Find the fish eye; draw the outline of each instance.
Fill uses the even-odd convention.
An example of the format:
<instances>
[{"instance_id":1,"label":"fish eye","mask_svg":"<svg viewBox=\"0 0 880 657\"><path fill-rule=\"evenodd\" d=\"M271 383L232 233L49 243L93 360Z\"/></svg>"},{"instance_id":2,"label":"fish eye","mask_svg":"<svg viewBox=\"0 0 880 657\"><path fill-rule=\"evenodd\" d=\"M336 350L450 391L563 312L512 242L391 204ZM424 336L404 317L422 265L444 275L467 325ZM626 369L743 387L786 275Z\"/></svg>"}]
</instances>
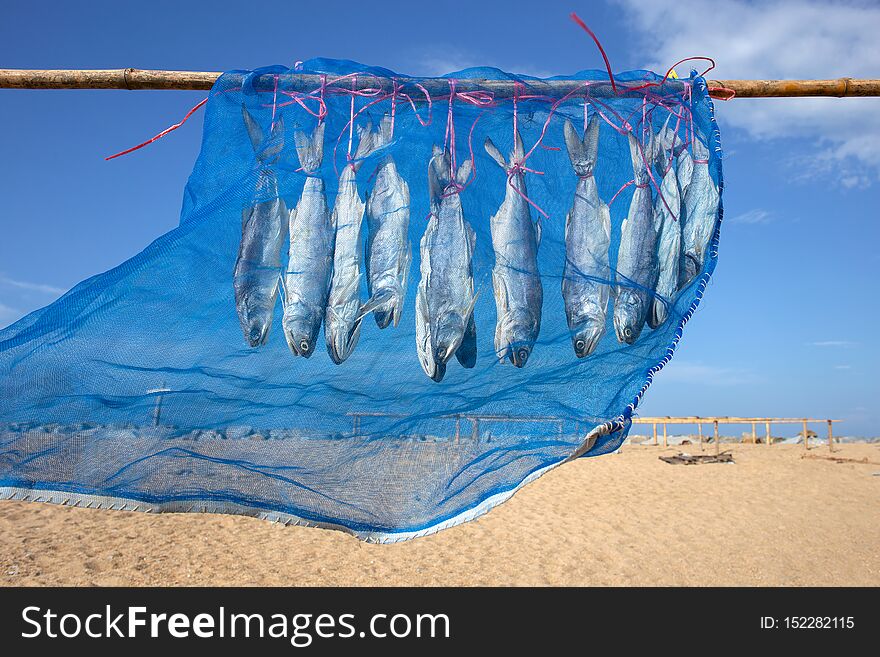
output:
<instances>
[{"instance_id":1,"label":"fish eye","mask_svg":"<svg viewBox=\"0 0 880 657\"><path fill-rule=\"evenodd\" d=\"M520 359L523 360L527 359L529 355L529 350L525 348L523 348L519 350L518 354Z\"/></svg>"},{"instance_id":2,"label":"fish eye","mask_svg":"<svg viewBox=\"0 0 880 657\"><path fill-rule=\"evenodd\" d=\"M585 349L586 344L584 340L577 340L575 344L575 348L579 351L581 351Z\"/></svg>"},{"instance_id":3,"label":"fish eye","mask_svg":"<svg viewBox=\"0 0 880 657\"><path fill-rule=\"evenodd\" d=\"M301 350L304 352L308 352L309 350L309 342L305 340L302 340L299 345Z\"/></svg>"}]
</instances>

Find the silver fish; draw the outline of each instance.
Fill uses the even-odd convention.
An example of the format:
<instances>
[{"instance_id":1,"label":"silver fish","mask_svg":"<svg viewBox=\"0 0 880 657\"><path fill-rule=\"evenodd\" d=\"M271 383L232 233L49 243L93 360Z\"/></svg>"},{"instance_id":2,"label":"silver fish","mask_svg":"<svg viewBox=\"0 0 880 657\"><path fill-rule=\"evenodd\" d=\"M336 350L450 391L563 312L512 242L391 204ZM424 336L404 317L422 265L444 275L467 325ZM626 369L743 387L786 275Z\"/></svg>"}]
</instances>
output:
<instances>
[{"instance_id":1,"label":"silver fish","mask_svg":"<svg viewBox=\"0 0 880 657\"><path fill-rule=\"evenodd\" d=\"M266 343L272 323L280 282L282 248L287 238L287 210L279 194L277 176L272 168L283 148L283 122L281 117L275 122L268 140L264 140L263 130L243 105L241 113L260 168L253 202L250 208L244 209L242 217L242 236L234 269L233 284L238 315L245 338L252 348Z\"/></svg>"},{"instance_id":2,"label":"silver fish","mask_svg":"<svg viewBox=\"0 0 880 657\"><path fill-rule=\"evenodd\" d=\"M679 186L680 194L682 201L682 212L684 212L684 198L692 178L693 172L694 164L686 143L684 143L676 147L676 174Z\"/></svg>"},{"instance_id":3,"label":"silver fish","mask_svg":"<svg viewBox=\"0 0 880 657\"><path fill-rule=\"evenodd\" d=\"M335 228L335 237L333 257L333 271L325 315L325 336L328 352L334 363L340 364L350 356L359 339L362 318L360 298L362 242L362 228L365 204L361 199L356 185L356 174L364 158L375 149L371 125L358 128L359 144L353 160L340 175L338 190L331 220Z\"/></svg>"},{"instance_id":4,"label":"silver fish","mask_svg":"<svg viewBox=\"0 0 880 657\"><path fill-rule=\"evenodd\" d=\"M420 243L421 277L416 300L416 340L419 359L427 375L437 382L445 375L445 366L454 354L462 366L472 369L476 362L476 331L473 313L475 302L472 263L476 237L474 230L465 219L459 194L452 184L449 153L435 146L428 174L432 214ZM472 165L469 159L458 170L454 178L461 186L470 177Z\"/></svg>"},{"instance_id":5,"label":"silver fish","mask_svg":"<svg viewBox=\"0 0 880 657\"><path fill-rule=\"evenodd\" d=\"M643 149L630 132L628 139L634 174L635 188L627 217L623 222L617 265L618 284L614 310L614 324L617 337L620 342L631 344L638 339L648 315L650 298L655 288L659 272L656 251L657 233L654 225L652 195L647 163L652 161L653 145L653 132L649 136L649 144Z\"/></svg>"},{"instance_id":6,"label":"silver fish","mask_svg":"<svg viewBox=\"0 0 880 657\"><path fill-rule=\"evenodd\" d=\"M665 136L658 140L657 155L655 164L658 174L663 177L654 205L654 226L657 233L657 246L659 273L655 290L656 294L651 300L647 323L653 329L663 324L667 320L669 308L679 287L679 270L681 250L681 200L679 183L674 163L675 134L671 138ZM665 133L668 126L664 126Z\"/></svg>"},{"instance_id":7,"label":"silver fish","mask_svg":"<svg viewBox=\"0 0 880 657\"><path fill-rule=\"evenodd\" d=\"M532 221L529 205L524 197L527 193L523 170L513 168L524 156L523 142L517 131L513 150L508 161L488 137L484 144L485 150L507 174L509 180L505 185L505 197L498 211L489 221L495 260L492 276L497 314L494 347L500 362L508 360L518 368L524 367L532 351L540 330L543 292L537 257L541 234L540 220L536 223Z\"/></svg>"},{"instance_id":8,"label":"silver fish","mask_svg":"<svg viewBox=\"0 0 880 657\"><path fill-rule=\"evenodd\" d=\"M693 143L693 171L683 199L684 212L682 225L683 241L681 264L681 287L685 286L699 274L704 264L709 243L714 233L720 199L720 194L709 172L708 164L709 156L708 148L696 134Z\"/></svg>"},{"instance_id":9,"label":"silver fish","mask_svg":"<svg viewBox=\"0 0 880 657\"><path fill-rule=\"evenodd\" d=\"M594 172L598 154L599 115L593 114L582 140L568 119L564 126L564 137L571 162L578 179L573 204L566 218L565 235L566 259L562 283L562 291L568 324L575 353L578 358L586 357L594 351L606 329L607 306L610 295L610 277L609 252L611 229L609 208L599 197Z\"/></svg>"},{"instance_id":10,"label":"silver fish","mask_svg":"<svg viewBox=\"0 0 880 657\"><path fill-rule=\"evenodd\" d=\"M293 133L300 165L307 176L299 203L291 210L289 226L290 242L288 267L285 277L285 298L283 324L286 339L291 350L295 355L310 357L314 350L326 308L330 287L334 253L335 229L326 198L324 180L317 174L323 158L323 140L325 123L321 122L315 129L311 138L301 131Z\"/></svg>"},{"instance_id":11,"label":"silver fish","mask_svg":"<svg viewBox=\"0 0 880 657\"><path fill-rule=\"evenodd\" d=\"M375 183L367 201L368 236L366 254L367 281L370 298L361 311L365 313L373 312L376 323L380 328L386 328L391 322L396 328L401 318L412 256L412 247L408 236L410 212L410 202L409 187L400 175L390 153L383 158L377 169ZM386 116L381 122L378 133L374 136L376 149L385 146L391 141L391 118Z\"/></svg>"}]
</instances>

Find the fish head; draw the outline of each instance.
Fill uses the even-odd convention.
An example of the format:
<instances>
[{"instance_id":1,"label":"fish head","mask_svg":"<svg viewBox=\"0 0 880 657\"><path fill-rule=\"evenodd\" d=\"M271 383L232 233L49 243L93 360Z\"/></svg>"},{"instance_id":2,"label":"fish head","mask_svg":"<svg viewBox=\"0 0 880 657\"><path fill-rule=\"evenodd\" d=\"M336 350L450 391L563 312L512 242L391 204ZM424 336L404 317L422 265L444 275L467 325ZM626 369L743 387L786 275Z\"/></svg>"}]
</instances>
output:
<instances>
[{"instance_id":1,"label":"fish head","mask_svg":"<svg viewBox=\"0 0 880 657\"><path fill-rule=\"evenodd\" d=\"M275 299L259 293L253 290L247 290L238 298L238 307L240 323L245 337L251 347L257 347L266 343L271 325L274 311Z\"/></svg>"},{"instance_id":2,"label":"fish head","mask_svg":"<svg viewBox=\"0 0 880 657\"><path fill-rule=\"evenodd\" d=\"M316 322L307 317L290 317L286 316L284 319L284 332L287 343L294 355L301 356L307 358L311 356L314 351L320 326L320 322Z\"/></svg>"},{"instance_id":3,"label":"fish head","mask_svg":"<svg viewBox=\"0 0 880 657\"><path fill-rule=\"evenodd\" d=\"M374 318L377 325L380 329L387 328L391 323L394 314L392 309L378 309L374 311Z\"/></svg>"},{"instance_id":4,"label":"fish head","mask_svg":"<svg viewBox=\"0 0 880 657\"><path fill-rule=\"evenodd\" d=\"M572 329L571 333L572 345L577 358L584 358L594 352L599 342L605 331L605 324L604 317L600 318L590 316L586 316Z\"/></svg>"},{"instance_id":5,"label":"fish head","mask_svg":"<svg viewBox=\"0 0 880 657\"><path fill-rule=\"evenodd\" d=\"M509 312L503 321L503 329L507 350L506 355L514 366L520 368L524 367L531 354L539 328L536 318L526 311Z\"/></svg>"},{"instance_id":6,"label":"fish head","mask_svg":"<svg viewBox=\"0 0 880 657\"><path fill-rule=\"evenodd\" d=\"M455 354L461 344L466 327L464 319L458 312L450 312L441 316L431 330L432 351L436 362L444 364Z\"/></svg>"},{"instance_id":7,"label":"fish head","mask_svg":"<svg viewBox=\"0 0 880 657\"><path fill-rule=\"evenodd\" d=\"M646 314L646 300L642 295L631 289L623 289L616 297L614 312L614 324L617 337L619 341L628 344L633 344L640 335Z\"/></svg>"},{"instance_id":8,"label":"fish head","mask_svg":"<svg viewBox=\"0 0 880 657\"><path fill-rule=\"evenodd\" d=\"M325 333L327 340L327 349L332 361L336 364L342 363L348 357L348 342L349 332L343 321L339 319L331 319L329 316L325 318ZM305 341L301 344L305 345Z\"/></svg>"},{"instance_id":9,"label":"fish head","mask_svg":"<svg viewBox=\"0 0 880 657\"><path fill-rule=\"evenodd\" d=\"M685 253L682 263L682 267L683 271L681 276L683 281L688 282L694 279L700 273L701 267L699 255L694 250Z\"/></svg>"}]
</instances>

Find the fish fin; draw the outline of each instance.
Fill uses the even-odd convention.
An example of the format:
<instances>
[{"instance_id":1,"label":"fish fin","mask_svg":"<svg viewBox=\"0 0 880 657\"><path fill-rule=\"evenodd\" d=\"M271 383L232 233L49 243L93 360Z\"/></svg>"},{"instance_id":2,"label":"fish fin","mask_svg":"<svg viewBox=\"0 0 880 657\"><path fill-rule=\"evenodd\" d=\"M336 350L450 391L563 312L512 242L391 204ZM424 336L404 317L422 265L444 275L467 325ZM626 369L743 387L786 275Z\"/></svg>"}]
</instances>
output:
<instances>
[{"instance_id":1,"label":"fish fin","mask_svg":"<svg viewBox=\"0 0 880 657\"><path fill-rule=\"evenodd\" d=\"M393 324L395 328L398 326L402 313L404 303L403 303L407 289L410 269L412 260L412 246L408 239L407 241L407 251L404 263L404 269L401 284L401 297L393 312Z\"/></svg>"},{"instance_id":2,"label":"fish fin","mask_svg":"<svg viewBox=\"0 0 880 657\"><path fill-rule=\"evenodd\" d=\"M466 308L465 316L472 317L475 307L477 301L479 297L479 292L477 292L472 298L468 305L467 310Z\"/></svg>"},{"instance_id":3,"label":"fish fin","mask_svg":"<svg viewBox=\"0 0 880 657\"><path fill-rule=\"evenodd\" d=\"M516 162L521 162L525 155L525 151L523 141L520 134L518 128L515 133L514 147L511 156L511 163Z\"/></svg>"},{"instance_id":4,"label":"fish fin","mask_svg":"<svg viewBox=\"0 0 880 657\"><path fill-rule=\"evenodd\" d=\"M288 231L288 238L292 243L293 235L293 227L296 221L297 206L289 208Z\"/></svg>"},{"instance_id":5,"label":"fish fin","mask_svg":"<svg viewBox=\"0 0 880 657\"><path fill-rule=\"evenodd\" d=\"M504 320L508 312L508 299L505 281L503 277L493 270L492 274L494 295L495 294L497 316L494 343L495 350L500 362L504 362L507 355L507 345L504 339Z\"/></svg>"},{"instance_id":6,"label":"fish fin","mask_svg":"<svg viewBox=\"0 0 880 657\"><path fill-rule=\"evenodd\" d=\"M610 246L611 230L611 224L610 209L608 205L602 202L599 210L599 214L603 231Z\"/></svg>"},{"instance_id":7,"label":"fish fin","mask_svg":"<svg viewBox=\"0 0 880 657\"><path fill-rule=\"evenodd\" d=\"M455 354L458 361L463 367L469 369L475 366L477 358L477 342L475 322L472 312L463 335L462 341Z\"/></svg>"},{"instance_id":8,"label":"fish fin","mask_svg":"<svg viewBox=\"0 0 880 657\"><path fill-rule=\"evenodd\" d=\"M385 305L394 296L392 292L386 290L370 297L368 300L361 305L355 321L360 321L369 314Z\"/></svg>"},{"instance_id":9,"label":"fish fin","mask_svg":"<svg viewBox=\"0 0 880 657\"><path fill-rule=\"evenodd\" d=\"M468 240L469 252L471 259L475 251L476 235L475 231L470 224L465 221L465 227Z\"/></svg>"},{"instance_id":10,"label":"fish fin","mask_svg":"<svg viewBox=\"0 0 880 657\"><path fill-rule=\"evenodd\" d=\"M420 268L422 273L429 272L431 268L430 259L430 244L433 237L433 231L434 224L430 221L420 241L419 248L421 264Z\"/></svg>"},{"instance_id":11,"label":"fish fin","mask_svg":"<svg viewBox=\"0 0 880 657\"><path fill-rule=\"evenodd\" d=\"M250 217L252 210L253 209L249 207L242 210L242 230L244 231L247 222Z\"/></svg>"},{"instance_id":12,"label":"fish fin","mask_svg":"<svg viewBox=\"0 0 880 657\"><path fill-rule=\"evenodd\" d=\"M348 337L343 355L343 360L346 360L353 352L359 340L362 324L360 320L356 320Z\"/></svg>"},{"instance_id":13,"label":"fish fin","mask_svg":"<svg viewBox=\"0 0 880 657\"><path fill-rule=\"evenodd\" d=\"M543 224L541 216L537 216L535 221L536 241L536 248L540 247L542 236L542 228Z\"/></svg>"},{"instance_id":14,"label":"fish fin","mask_svg":"<svg viewBox=\"0 0 880 657\"><path fill-rule=\"evenodd\" d=\"M491 139L492 138L487 137L484 143L484 148L489 155L505 172L509 170L509 165L500 151Z\"/></svg>"},{"instance_id":15,"label":"fish fin","mask_svg":"<svg viewBox=\"0 0 880 657\"><path fill-rule=\"evenodd\" d=\"M459 168L456 174L456 182L460 185L465 185L470 177L473 171L473 164L471 160L467 159Z\"/></svg>"},{"instance_id":16,"label":"fish fin","mask_svg":"<svg viewBox=\"0 0 880 657\"><path fill-rule=\"evenodd\" d=\"M244 122L252 147L255 153L258 153L264 139L263 132L258 123L251 113L247 109L243 103L241 109Z\"/></svg>"}]
</instances>

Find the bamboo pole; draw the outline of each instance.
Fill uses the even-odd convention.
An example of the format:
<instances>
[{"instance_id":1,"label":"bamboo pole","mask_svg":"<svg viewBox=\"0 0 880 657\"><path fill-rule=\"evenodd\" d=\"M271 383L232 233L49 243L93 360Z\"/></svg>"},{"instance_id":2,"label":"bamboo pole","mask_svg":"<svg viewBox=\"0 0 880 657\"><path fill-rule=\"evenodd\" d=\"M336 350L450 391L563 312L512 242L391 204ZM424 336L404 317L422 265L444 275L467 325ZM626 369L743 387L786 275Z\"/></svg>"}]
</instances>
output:
<instances>
[{"instance_id":1,"label":"bamboo pole","mask_svg":"<svg viewBox=\"0 0 880 657\"><path fill-rule=\"evenodd\" d=\"M828 436L828 442L829 452L834 452L833 443L833 424L831 420L827 420Z\"/></svg>"},{"instance_id":2,"label":"bamboo pole","mask_svg":"<svg viewBox=\"0 0 880 657\"><path fill-rule=\"evenodd\" d=\"M664 448L668 447L667 434L667 424L663 422L663 444Z\"/></svg>"},{"instance_id":3,"label":"bamboo pole","mask_svg":"<svg viewBox=\"0 0 880 657\"><path fill-rule=\"evenodd\" d=\"M716 456L720 453L719 438L719 424L716 419L714 422L714 429L715 451Z\"/></svg>"},{"instance_id":4,"label":"bamboo pole","mask_svg":"<svg viewBox=\"0 0 880 657\"><path fill-rule=\"evenodd\" d=\"M655 447L658 443L658 440L657 425L658 424L654 423L653 428L653 444Z\"/></svg>"},{"instance_id":5,"label":"bamboo pole","mask_svg":"<svg viewBox=\"0 0 880 657\"><path fill-rule=\"evenodd\" d=\"M765 424L766 434L766 443L768 447L772 444L772 438L771 433L770 422L766 422Z\"/></svg>"},{"instance_id":6,"label":"bamboo pole","mask_svg":"<svg viewBox=\"0 0 880 657\"><path fill-rule=\"evenodd\" d=\"M209 90L222 73L200 71L148 70L126 68L90 70L0 69L0 88L31 89L117 89L140 90ZM731 90L739 98L796 97L837 97L880 96L880 79L857 79L845 78L813 80L708 80L712 97L727 97ZM497 97L512 97L515 82L511 80L462 79L456 81L458 90L487 89L493 91ZM535 80L523 79L530 87L561 95L578 88L583 82L576 80ZM281 76L284 86L299 91L306 91L321 87L321 75L289 73ZM444 78L401 78L402 82L419 83L430 92L448 92L448 81ZM381 88L390 92L393 83L390 79L362 74L355 79L358 88ZM601 83L590 89L593 95L610 95L614 93L609 83ZM665 84L672 89L684 87L681 80L668 80ZM639 82L621 83L616 86L625 92L627 86L639 86ZM275 80L266 74L264 84L273 85Z\"/></svg>"},{"instance_id":7,"label":"bamboo pole","mask_svg":"<svg viewBox=\"0 0 880 657\"><path fill-rule=\"evenodd\" d=\"M757 444L756 428L756 424L754 421L752 424L752 444Z\"/></svg>"},{"instance_id":8,"label":"bamboo pole","mask_svg":"<svg viewBox=\"0 0 880 657\"><path fill-rule=\"evenodd\" d=\"M704 442L702 428L702 423L697 424L698 428L699 440L701 452L704 451Z\"/></svg>"},{"instance_id":9,"label":"bamboo pole","mask_svg":"<svg viewBox=\"0 0 880 657\"><path fill-rule=\"evenodd\" d=\"M804 420L803 425L803 438L804 450L807 451L809 450L809 446L808 427L807 422L808 421Z\"/></svg>"}]
</instances>

